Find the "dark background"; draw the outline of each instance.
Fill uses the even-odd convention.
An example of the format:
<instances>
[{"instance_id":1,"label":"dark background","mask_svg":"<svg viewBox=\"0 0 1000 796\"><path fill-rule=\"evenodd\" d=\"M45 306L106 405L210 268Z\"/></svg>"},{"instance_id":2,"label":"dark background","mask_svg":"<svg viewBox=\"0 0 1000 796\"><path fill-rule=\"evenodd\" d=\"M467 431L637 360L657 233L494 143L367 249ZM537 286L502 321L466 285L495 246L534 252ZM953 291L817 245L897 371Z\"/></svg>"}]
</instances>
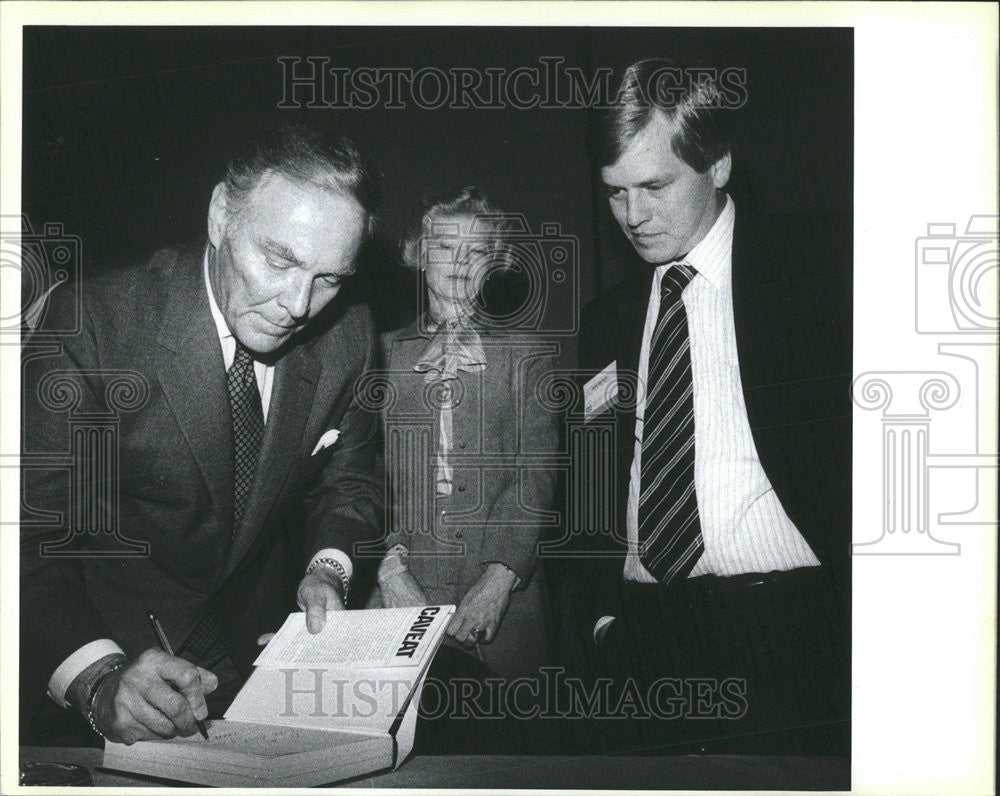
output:
<instances>
[{"instance_id":1,"label":"dark background","mask_svg":"<svg viewBox=\"0 0 1000 796\"><path fill-rule=\"evenodd\" d=\"M587 109L370 109L281 109L284 75L278 56L329 56L332 65L347 67L536 67L541 56L562 56L565 65L591 70L657 55L747 69L749 100L740 115L731 189L736 199L769 213L850 212L852 197L853 30L849 29L512 28L128 27L27 27L24 39L23 210L36 232L53 221L81 239L84 275L144 258L158 247L204 235L209 196L233 147L261 126L288 120L313 119L348 131L378 162L386 176L386 203L368 259L371 268L368 284L380 325L390 328L410 320L415 308L413 275L397 266L396 244L407 214L420 195L452 184L480 184L504 210L524 213L533 231L550 222L579 241L579 263L572 278L547 293L546 329L572 329L579 304L620 280L624 268L641 266L609 214L586 154Z\"/></svg>"}]
</instances>

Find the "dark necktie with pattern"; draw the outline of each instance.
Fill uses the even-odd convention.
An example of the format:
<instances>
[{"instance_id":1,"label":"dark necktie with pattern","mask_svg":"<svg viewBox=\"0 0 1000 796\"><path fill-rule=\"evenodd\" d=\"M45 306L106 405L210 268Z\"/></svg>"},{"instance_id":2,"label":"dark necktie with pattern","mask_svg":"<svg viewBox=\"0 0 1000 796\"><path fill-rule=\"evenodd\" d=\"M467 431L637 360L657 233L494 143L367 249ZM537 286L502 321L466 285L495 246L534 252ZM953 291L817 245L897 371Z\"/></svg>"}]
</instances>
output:
<instances>
[{"instance_id":1,"label":"dark necktie with pattern","mask_svg":"<svg viewBox=\"0 0 1000 796\"><path fill-rule=\"evenodd\" d=\"M227 386L231 404L234 439L234 503L233 534L239 526L246 500L251 487L264 433L264 422L261 401L254 371L254 361L248 350L237 341L236 352L233 363L227 373Z\"/></svg>"},{"instance_id":2,"label":"dark necktie with pattern","mask_svg":"<svg viewBox=\"0 0 1000 796\"><path fill-rule=\"evenodd\" d=\"M638 513L638 546L640 561L652 575L665 584L688 576L704 550L696 498L694 475L695 449L693 391L688 324L681 294L696 273L690 265L680 264L667 269L661 284L661 303L650 345L641 453L640 490Z\"/></svg>"}]
</instances>

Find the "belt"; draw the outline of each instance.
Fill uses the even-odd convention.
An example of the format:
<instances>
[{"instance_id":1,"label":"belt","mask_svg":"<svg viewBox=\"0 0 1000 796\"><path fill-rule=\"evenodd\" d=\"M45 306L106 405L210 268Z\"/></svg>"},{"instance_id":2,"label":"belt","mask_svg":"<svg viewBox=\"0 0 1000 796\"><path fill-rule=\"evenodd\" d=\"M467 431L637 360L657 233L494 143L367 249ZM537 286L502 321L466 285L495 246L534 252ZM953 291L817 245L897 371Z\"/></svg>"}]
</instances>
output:
<instances>
[{"instance_id":1,"label":"belt","mask_svg":"<svg viewBox=\"0 0 1000 796\"><path fill-rule=\"evenodd\" d=\"M680 598L726 594L739 591L755 589L774 585L792 583L796 581L808 581L819 580L823 567L812 566L765 573L745 573L733 576L703 575L674 582L668 586L635 582L625 582L625 588L643 591L659 590L664 597L674 595Z\"/></svg>"}]
</instances>

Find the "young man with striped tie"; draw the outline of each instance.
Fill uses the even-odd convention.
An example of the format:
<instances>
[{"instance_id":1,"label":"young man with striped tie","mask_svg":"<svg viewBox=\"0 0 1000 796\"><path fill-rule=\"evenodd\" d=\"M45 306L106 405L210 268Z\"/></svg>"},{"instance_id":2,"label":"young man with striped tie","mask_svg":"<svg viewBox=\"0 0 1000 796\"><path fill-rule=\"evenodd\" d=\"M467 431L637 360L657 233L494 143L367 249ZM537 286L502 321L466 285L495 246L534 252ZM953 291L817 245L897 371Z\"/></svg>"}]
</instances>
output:
<instances>
[{"instance_id":1,"label":"young man with striped tie","mask_svg":"<svg viewBox=\"0 0 1000 796\"><path fill-rule=\"evenodd\" d=\"M613 525L591 543L574 587L581 628L587 637L594 674L614 677L611 704L642 703L621 713L629 720L591 722L595 749L650 752L732 751L846 753L849 723L849 625L851 281L851 221L784 219L754 214L726 193L733 162L733 111L712 79L661 59L633 63L613 84L615 104L597 115L592 151L613 216L642 261L623 282L584 308L579 344L587 423L612 430L606 482L590 484L613 506Z\"/></svg>"}]
</instances>

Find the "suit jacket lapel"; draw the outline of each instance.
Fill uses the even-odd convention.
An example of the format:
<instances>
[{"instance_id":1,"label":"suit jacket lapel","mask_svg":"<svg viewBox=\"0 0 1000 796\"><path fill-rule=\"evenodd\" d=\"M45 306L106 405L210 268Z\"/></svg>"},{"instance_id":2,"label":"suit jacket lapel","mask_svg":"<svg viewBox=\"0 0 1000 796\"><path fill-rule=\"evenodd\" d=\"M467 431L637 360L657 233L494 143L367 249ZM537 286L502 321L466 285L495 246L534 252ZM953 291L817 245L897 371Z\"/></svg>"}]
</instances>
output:
<instances>
[{"instance_id":1,"label":"suit jacket lapel","mask_svg":"<svg viewBox=\"0 0 1000 796\"><path fill-rule=\"evenodd\" d=\"M210 492L220 532L228 534L232 526L233 506L233 444L229 403L222 352L210 311L201 268L203 248L187 251L178 261L173 278L175 287L170 294L157 337L158 348L154 354L156 371L162 390Z\"/></svg>"},{"instance_id":2,"label":"suit jacket lapel","mask_svg":"<svg viewBox=\"0 0 1000 796\"><path fill-rule=\"evenodd\" d=\"M619 381L619 395L635 392L621 389L622 373L637 379L641 346L654 270L650 265L637 264L621 286L621 300L617 302L618 314L616 320L616 328L607 330L617 341L615 348ZM627 408L615 412L616 426L617 508L619 538L624 546L627 504L631 466L634 455L634 436L637 406L634 398L626 403Z\"/></svg>"},{"instance_id":3,"label":"suit jacket lapel","mask_svg":"<svg viewBox=\"0 0 1000 796\"><path fill-rule=\"evenodd\" d=\"M752 225L748 223L746 214L738 214L735 221L732 260L732 284L735 333L743 394L751 427L755 431L768 421L767 403L773 401L773 389L782 379L770 372L774 348L777 344L775 326L779 319L770 311L771 295L780 288L778 277L774 272L774 253L768 251L763 241L755 237Z\"/></svg>"},{"instance_id":4,"label":"suit jacket lapel","mask_svg":"<svg viewBox=\"0 0 1000 796\"><path fill-rule=\"evenodd\" d=\"M231 574L260 532L294 464L299 461L304 435L322 367L307 345L299 345L279 360L275 367L274 382L262 446L253 484L249 493L240 526L236 529L220 582Z\"/></svg>"},{"instance_id":5,"label":"suit jacket lapel","mask_svg":"<svg viewBox=\"0 0 1000 796\"><path fill-rule=\"evenodd\" d=\"M641 347L653 278L655 272L652 266L644 265L636 267L623 286L625 292L619 306L619 346L618 367L619 373L638 374ZM628 412L623 414L626 420L628 435L627 439L632 439L636 417L636 408L633 400Z\"/></svg>"},{"instance_id":6,"label":"suit jacket lapel","mask_svg":"<svg viewBox=\"0 0 1000 796\"><path fill-rule=\"evenodd\" d=\"M733 291L734 324L743 397L757 453L763 467L783 500L781 471L788 444L787 429L797 422L794 412L797 402L789 400L803 374L796 371L792 362L779 354L788 350L795 325L790 319L795 308L788 282L788 270L795 264L786 262L772 241L761 233L760 225L748 223L747 214L737 215L734 231L732 285Z\"/></svg>"}]
</instances>

